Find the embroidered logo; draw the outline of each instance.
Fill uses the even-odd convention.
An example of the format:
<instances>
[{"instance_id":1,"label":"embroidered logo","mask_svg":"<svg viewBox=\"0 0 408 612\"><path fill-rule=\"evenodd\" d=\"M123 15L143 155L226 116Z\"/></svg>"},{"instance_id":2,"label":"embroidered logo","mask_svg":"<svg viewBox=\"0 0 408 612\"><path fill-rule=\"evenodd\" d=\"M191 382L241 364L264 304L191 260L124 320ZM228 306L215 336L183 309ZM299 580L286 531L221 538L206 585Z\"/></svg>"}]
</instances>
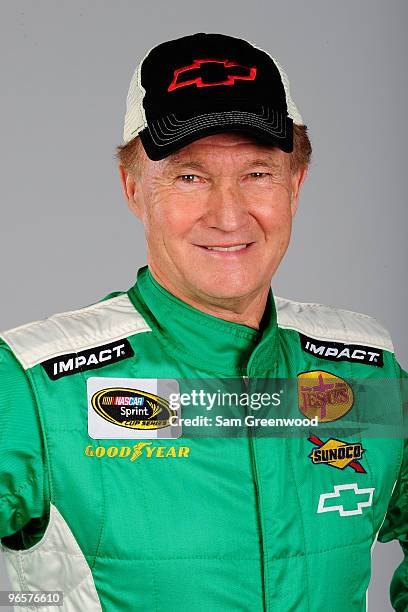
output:
<instances>
[{"instance_id":1,"label":"embroidered logo","mask_svg":"<svg viewBox=\"0 0 408 612\"><path fill-rule=\"evenodd\" d=\"M383 367L383 352L381 349L355 344L348 344L330 341L325 341L312 338L299 333L300 340L303 351L307 352L320 358L332 361L343 361L354 362L379 367Z\"/></svg>"},{"instance_id":2,"label":"embroidered logo","mask_svg":"<svg viewBox=\"0 0 408 612\"><path fill-rule=\"evenodd\" d=\"M152 442L139 442L131 446L110 446L108 447L101 445L95 447L92 445L88 445L85 450L85 456L100 458L104 457L121 459L126 458L131 462L142 457L149 459L154 458L162 458L166 459L173 458L189 458L190 447L186 446L162 446L152 445Z\"/></svg>"},{"instance_id":3,"label":"embroidered logo","mask_svg":"<svg viewBox=\"0 0 408 612\"><path fill-rule=\"evenodd\" d=\"M202 87L226 85L234 85L237 80L254 80L257 73L257 67L249 67L241 65L234 61L226 59L225 60L213 59L196 59L192 64L174 70L173 80L168 88L169 92L179 88L191 85L198 87Z\"/></svg>"},{"instance_id":4,"label":"embroidered logo","mask_svg":"<svg viewBox=\"0 0 408 612\"><path fill-rule=\"evenodd\" d=\"M82 371L86 371L91 370L105 366L109 364L118 362L133 356L134 352L128 340L125 339L75 353L65 354L42 362L42 366L51 380L57 380L62 377L72 375Z\"/></svg>"},{"instance_id":5,"label":"embroidered logo","mask_svg":"<svg viewBox=\"0 0 408 612\"><path fill-rule=\"evenodd\" d=\"M370 507L372 503L374 488L365 488L359 489L357 483L335 485L333 493L324 493L320 495L318 504L317 513L338 512L341 517L363 514L363 508ZM346 491L352 492L352 497L346 501Z\"/></svg>"},{"instance_id":6,"label":"embroidered logo","mask_svg":"<svg viewBox=\"0 0 408 612\"><path fill-rule=\"evenodd\" d=\"M176 415L175 411L171 410L168 401L156 395L144 391L126 388L107 388L99 391L94 394L91 399L91 404L93 408L101 417L107 421L126 428L148 430L164 428L169 426L171 417Z\"/></svg>"},{"instance_id":7,"label":"embroidered logo","mask_svg":"<svg viewBox=\"0 0 408 612\"><path fill-rule=\"evenodd\" d=\"M366 451L362 447L362 443L351 443L331 438L324 442L317 435L311 435L308 439L315 447L308 456L312 460L313 464L324 464L342 470L348 467L352 468L356 473L366 473L366 471L358 460L362 458L362 454Z\"/></svg>"},{"instance_id":8,"label":"embroidered logo","mask_svg":"<svg viewBox=\"0 0 408 612\"><path fill-rule=\"evenodd\" d=\"M327 422L334 421L341 418L352 408L354 400L353 392L351 386L343 379L330 373L323 371L317 370L298 374L298 403L300 411L308 418L318 417L319 422Z\"/></svg>"},{"instance_id":9,"label":"embroidered logo","mask_svg":"<svg viewBox=\"0 0 408 612\"><path fill-rule=\"evenodd\" d=\"M88 435L95 440L114 439L170 439L179 438L182 434L182 425L178 422L181 410L171 407L168 399L172 393L179 393L179 385L177 379L116 378L91 376L87 380L88 414Z\"/></svg>"}]
</instances>

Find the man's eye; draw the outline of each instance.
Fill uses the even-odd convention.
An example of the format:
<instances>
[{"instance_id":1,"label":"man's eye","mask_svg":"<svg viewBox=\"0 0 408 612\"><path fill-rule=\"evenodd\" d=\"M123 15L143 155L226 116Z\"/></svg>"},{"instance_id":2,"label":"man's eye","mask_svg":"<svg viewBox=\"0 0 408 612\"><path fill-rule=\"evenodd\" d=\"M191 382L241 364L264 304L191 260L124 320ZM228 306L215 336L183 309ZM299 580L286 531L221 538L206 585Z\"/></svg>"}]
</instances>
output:
<instances>
[{"instance_id":1,"label":"man's eye","mask_svg":"<svg viewBox=\"0 0 408 612\"><path fill-rule=\"evenodd\" d=\"M263 172L253 172L249 175L255 178L262 178L266 176L269 176L269 173Z\"/></svg>"},{"instance_id":2,"label":"man's eye","mask_svg":"<svg viewBox=\"0 0 408 612\"><path fill-rule=\"evenodd\" d=\"M186 182L189 183L194 182L194 178L198 178L198 176L193 174L187 174L183 175L180 175L178 178L182 180L182 182Z\"/></svg>"}]
</instances>

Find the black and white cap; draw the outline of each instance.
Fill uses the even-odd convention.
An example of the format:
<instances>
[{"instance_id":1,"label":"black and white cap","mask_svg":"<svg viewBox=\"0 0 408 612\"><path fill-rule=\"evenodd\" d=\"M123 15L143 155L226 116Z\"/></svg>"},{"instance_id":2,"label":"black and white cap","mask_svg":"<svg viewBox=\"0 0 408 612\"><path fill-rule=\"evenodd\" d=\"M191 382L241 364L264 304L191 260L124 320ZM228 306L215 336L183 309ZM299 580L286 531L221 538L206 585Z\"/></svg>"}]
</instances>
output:
<instances>
[{"instance_id":1,"label":"black and white cap","mask_svg":"<svg viewBox=\"0 0 408 612\"><path fill-rule=\"evenodd\" d=\"M302 118L290 95L288 78L279 63L266 52L245 40L217 33L198 33L164 42L151 49L137 67L129 87L123 137L125 144L138 135L150 160L160 160L197 139L216 133L228 131L238 131L247 133L286 152L293 151L293 124L303 124Z\"/></svg>"}]
</instances>

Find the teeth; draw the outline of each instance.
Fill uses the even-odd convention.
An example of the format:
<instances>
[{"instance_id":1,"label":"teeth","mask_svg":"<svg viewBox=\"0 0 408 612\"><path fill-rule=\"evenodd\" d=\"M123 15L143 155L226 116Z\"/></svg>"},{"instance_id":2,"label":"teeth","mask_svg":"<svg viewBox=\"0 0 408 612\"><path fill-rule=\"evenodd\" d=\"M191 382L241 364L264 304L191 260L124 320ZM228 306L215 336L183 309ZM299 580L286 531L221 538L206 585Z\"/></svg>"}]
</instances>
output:
<instances>
[{"instance_id":1,"label":"teeth","mask_svg":"<svg viewBox=\"0 0 408 612\"><path fill-rule=\"evenodd\" d=\"M216 246L210 247L205 247L210 250L221 251L236 251L246 247L247 245L245 244L241 244L243 245L238 245L230 247L220 247Z\"/></svg>"}]
</instances>

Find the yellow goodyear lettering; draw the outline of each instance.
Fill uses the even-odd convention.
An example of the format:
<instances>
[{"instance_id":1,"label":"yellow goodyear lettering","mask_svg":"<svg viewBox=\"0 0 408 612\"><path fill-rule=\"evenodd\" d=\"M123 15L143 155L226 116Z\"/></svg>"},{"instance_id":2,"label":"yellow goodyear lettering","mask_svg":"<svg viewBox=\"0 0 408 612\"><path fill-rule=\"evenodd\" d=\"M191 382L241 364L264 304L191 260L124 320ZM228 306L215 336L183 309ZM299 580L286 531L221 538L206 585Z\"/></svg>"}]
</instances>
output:
<instances>
[{"instance_id":1,"label":"yellow goodyear lettering","mask_svg":"<svg viewBox=\"0 0 408 612\"><path fill-rule=\"evenodd\" d=\"M100 446L95 447L92 445L87 445L85 449L85 455L91 457L101 458L105 456L111 458L127 458L132 462L142 457L146 459L159 458L189 458L190 447L186 446L175 447L173 446L153 446L151 442L138 442L131 447L127 446L108 446L110 447Z\"/></svg>"}]
</instances>

